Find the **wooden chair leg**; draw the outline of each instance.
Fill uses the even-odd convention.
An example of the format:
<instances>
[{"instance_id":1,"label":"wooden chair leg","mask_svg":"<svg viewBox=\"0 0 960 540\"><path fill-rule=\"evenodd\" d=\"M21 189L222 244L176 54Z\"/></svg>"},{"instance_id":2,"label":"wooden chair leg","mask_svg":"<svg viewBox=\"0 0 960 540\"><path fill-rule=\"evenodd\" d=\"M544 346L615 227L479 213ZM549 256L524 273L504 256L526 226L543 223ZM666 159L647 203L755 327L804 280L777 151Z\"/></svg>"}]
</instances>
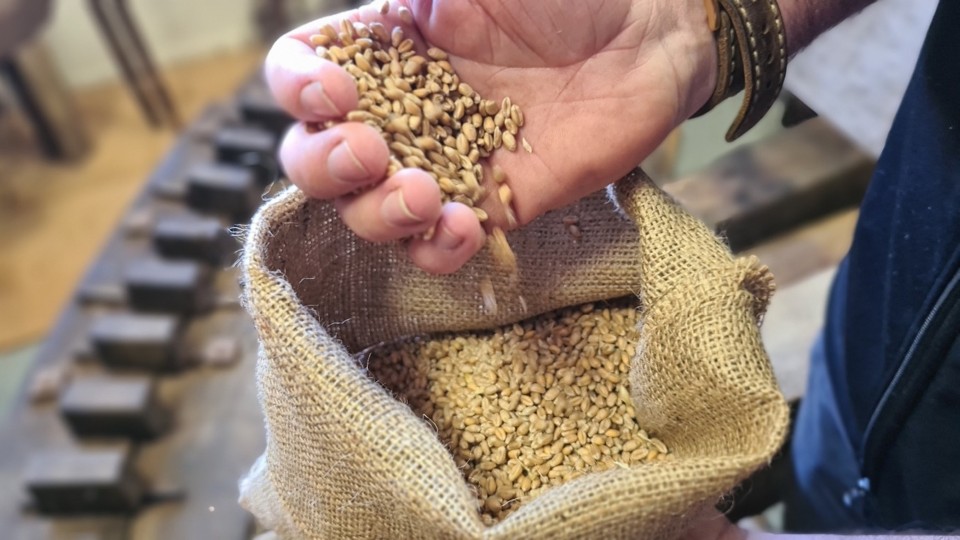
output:
<instances>
[{"instance_id":1,"label":"wooden chair leg","mask_svg":"<svg viewBox=\"0 0 960 540\"><path fill-rule=\"evenodd\" d=\"M176 128L180 127L180 120L167 88L155 67L142 38L129 12L125 0L89 0L89 6L107 42L108 47L117 64L126 83L147 119L155 127L169 125Z\"/></svg>"},{"instance_id":2,"label":"wooden chair leg","mask_svg":"<svg viewBox=\"0 0 960 540\"><path fill-rule=\"evenodd\" d=\"M168 89L159 72L156 68L152 58L146 46L139 28L133 19L130 13L128 0L115 0L117 13L122 24L128 35L130 44L138 57L141 70L146 79L148 93L153 95L156 103L160 105L171 127L179 128L182 124L176 108Z\"/></svg>"},{"instance_id":3,"label":"wooden chair leg","mask_svg":"<svg viewBox=\"0 0 960 540\"><path fill-rule=\"evenodd\" d=\"M106 40L108 47L118 66L127 86L131 91L141 110L151 125L157 127L162 126L162 118L151 102L139 83L134 67L124 47L123 41L115 26L103 0L89 0L89 5L102 34Z\"/></svg>"},{"instance_id":4,"label":"wooden chair leg","mask_svg":"<svg viewBox=\"0 0 960 540\"><path fill-rule=\"evenodd\" d=\"M0 70L10 84L24 112L30 120L45 154L54 159L75 160L83 157L90 148L90 140L70 94L46 48L39 41L22 46L14 55L0 62Z\"/></svg>"}]
</instances>

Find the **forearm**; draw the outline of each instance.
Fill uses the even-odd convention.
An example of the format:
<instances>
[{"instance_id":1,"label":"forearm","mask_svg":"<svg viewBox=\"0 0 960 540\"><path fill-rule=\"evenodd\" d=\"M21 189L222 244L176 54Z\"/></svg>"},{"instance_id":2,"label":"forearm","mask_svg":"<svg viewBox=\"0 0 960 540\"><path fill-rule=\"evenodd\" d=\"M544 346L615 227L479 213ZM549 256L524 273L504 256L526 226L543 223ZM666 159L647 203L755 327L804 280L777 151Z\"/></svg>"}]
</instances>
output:
<instances>
[{"instance_id":1,"label":"forearm","mask_svg":"<svg viewBox=\"0 0 960 540\"><path fill-rule=\"evenodd\" d=\"M791 57L804 48L819 35L853 14L872 4L875 0L778 0L784 21L789 52Z\"/></svg>"}]
</instances>

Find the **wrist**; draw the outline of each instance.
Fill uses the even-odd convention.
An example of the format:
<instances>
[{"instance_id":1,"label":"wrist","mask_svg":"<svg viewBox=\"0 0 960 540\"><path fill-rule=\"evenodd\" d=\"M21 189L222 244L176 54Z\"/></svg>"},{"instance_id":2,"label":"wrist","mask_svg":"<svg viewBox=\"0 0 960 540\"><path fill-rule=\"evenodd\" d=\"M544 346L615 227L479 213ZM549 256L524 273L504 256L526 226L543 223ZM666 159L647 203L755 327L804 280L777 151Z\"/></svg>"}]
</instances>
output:
<instances>
[{"instance_id":1,"label":"wrist","mask_svg":"<svg viewBox=\"0 0 960 540\"><path fill-rule=\"evenodd\" d=\"M697 51L696 55L700 60L701 64L691 79L691 88L690 97L682 120L688 119L698 111L709 101L715 90L719 73L718 53L716 39L706 22L706 12L703 1L697 1L696 18L691 22L698 23L696 30L697 37L696 42Z\"/></svg>"},{"instance_id":2,"label":"wrist","mask_svg":"<svg viewBox=\"0 0 960 540\"><path fill-rule=\"evenodd\" d=\"M677 24L675 34L665 42L669 47L673 58L686 60L682 65L677 65L678 87L686 90L686 94L681 96L676 123L681 123L692 116L709 101L716 87L718 74L718 55L716 39L707 22L707 13L703 0L687 0L676 3L680 11L676 15Z\"/></svg>"},{"instance_id":3,"label":"wrist","mask_svg":"<svg viewBox=\"0 0 960 540\"><path fill-rule=\"evenodd\" d=\"M744 91L741 107L725 136L727 142L732 142L751 129L769 110L776 100L783 85L788 57L785 25L777 1L739 0L704 0L703 5L706 13L704 24L715 37L718 62L715 90L704 106L696 112L695 117L703 114L725 100Z\"/></svg>"}]
</instances>

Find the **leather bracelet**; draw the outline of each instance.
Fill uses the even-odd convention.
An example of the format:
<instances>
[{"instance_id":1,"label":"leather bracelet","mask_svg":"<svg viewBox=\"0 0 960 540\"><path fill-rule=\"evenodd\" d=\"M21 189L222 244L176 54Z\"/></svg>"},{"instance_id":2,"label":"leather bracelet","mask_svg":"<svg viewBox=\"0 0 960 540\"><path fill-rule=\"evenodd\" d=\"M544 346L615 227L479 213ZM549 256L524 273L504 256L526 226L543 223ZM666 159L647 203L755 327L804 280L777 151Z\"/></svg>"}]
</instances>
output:
<instances>
[{"instance_id":1,"label":"leather bracelet","mask_svg":"<svg viewBox=\"0 0 960 540\"><path fill-rule=\"evenodd\" d=\"M707 11L708 25L716 35L719 61L717 83L712 97L693 117L699 116L707 112L726 99L745 89L744 99L738 114L726 135L726 141L733 141L755 126L775 103L783 86L787 63L786 37L782 17L776 0L704 0Z\"/></svg>"}]
</instances>

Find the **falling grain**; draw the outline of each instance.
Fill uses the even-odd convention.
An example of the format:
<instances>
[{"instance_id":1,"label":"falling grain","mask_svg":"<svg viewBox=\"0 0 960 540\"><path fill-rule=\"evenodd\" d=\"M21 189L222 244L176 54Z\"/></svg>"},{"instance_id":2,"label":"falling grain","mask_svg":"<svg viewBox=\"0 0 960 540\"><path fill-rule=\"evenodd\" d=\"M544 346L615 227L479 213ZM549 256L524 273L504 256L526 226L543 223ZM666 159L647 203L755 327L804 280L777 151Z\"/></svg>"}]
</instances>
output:
<instances>
[{"instance_id":1,"label":"falling grain","mask_svg":"<svg viewBox=\"0 0 960 540\"><path fill-rule=\"evenodd\" d=\"M511 275L515 275L517 271L517 264L516 255L510 247L503 230L495 226L488 237L488 244L494 259L500 267L508 271Z\"/></svg>"},{"instance_id":2,"label":"falling grain","mask_svg":"<svg viewBox=\"0 0 960 540\"><path fill-rule=\"evenodd\" d=\"M489 277L485 277L481 279L480 286L480 290L483 308L485 313L489 315L496 315L498 311L498 307L495 292L491 281Z\"/></svg>"}]
</instances>

